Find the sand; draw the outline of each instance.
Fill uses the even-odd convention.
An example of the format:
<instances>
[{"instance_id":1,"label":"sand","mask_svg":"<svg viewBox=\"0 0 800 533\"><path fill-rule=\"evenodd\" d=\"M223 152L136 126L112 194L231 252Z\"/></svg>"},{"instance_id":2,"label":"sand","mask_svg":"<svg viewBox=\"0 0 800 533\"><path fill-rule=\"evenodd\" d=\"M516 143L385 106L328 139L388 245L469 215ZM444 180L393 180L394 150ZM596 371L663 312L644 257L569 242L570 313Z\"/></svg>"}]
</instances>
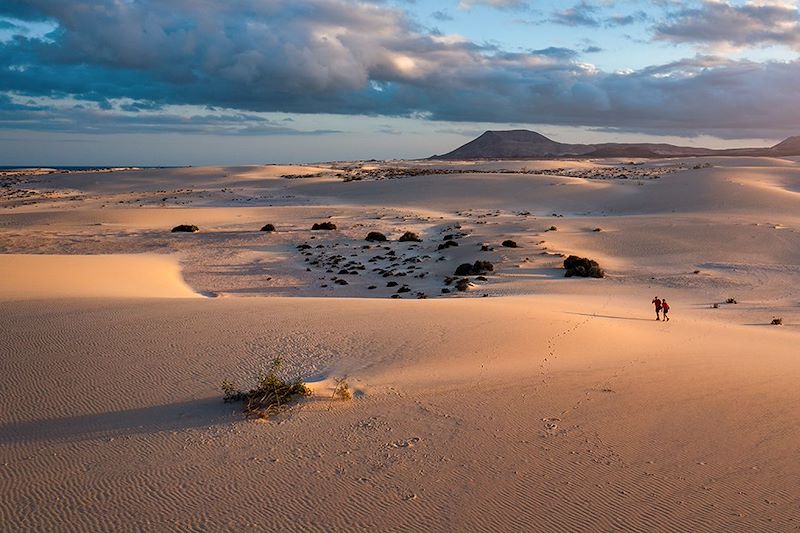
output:
<instances>
[{"instance_id":1,"label":"sand","mask_svg":"<svg viewBox=\"0 0 800 533\"><path fill-rule=\"evenodd\" d=\"M510 172L535 168L536 162L447 163L448 168L492 171L344 182L337 174L343 164L302 167L219 167L29 176L0 202L0 314L4 330L0 340L0 523L3 530L169 530L684 531L793 531L799 528L800 341L800 169L792 159L703 158L646 162L642 168L685 165L685 170L630 179L606 179L615 162L547 162L546 168L581 170L581 177ZM316 394L270 421L246 420L234 405L221 402L220 382L230 378L244 386L277 355L285 359L284 375L306 379ZM571 252L597 259L609 274L605 279L565 279L559 263ZM462 293L445 282L459 263L492 261L495 269ZM329 401L331 383L345 376L356 394L352 401ZM672 321L656 323L650 300L655 294L670 299ZM370 168L446 168L428 161L369 163ZM197 234L172 234L170 228L181 223L201 226ZM420 233L422 243L397 243L405 230ZM387 243L364 242L367 231L384 231ZM335 222L335 231L311 232L313 222ZM459 245L438 251L448 234ZM275 233L258 231L267 221L276 225ZM505 238L517 240L519 248L503 248ZM768 325L778 315L784 326Z\"/></svg>"}]
</instances>

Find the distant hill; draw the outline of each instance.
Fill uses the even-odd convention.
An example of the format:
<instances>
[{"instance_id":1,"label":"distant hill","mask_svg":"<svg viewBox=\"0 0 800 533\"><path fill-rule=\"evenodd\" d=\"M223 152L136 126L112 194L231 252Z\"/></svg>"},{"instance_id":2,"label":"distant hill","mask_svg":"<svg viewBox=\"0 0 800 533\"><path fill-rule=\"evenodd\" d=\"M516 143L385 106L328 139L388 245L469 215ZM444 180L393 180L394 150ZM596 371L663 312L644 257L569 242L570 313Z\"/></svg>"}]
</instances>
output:
<instances>
[{"instance_id":1,"label":"distant hill","mask_svg":"<svg viewBox=\"0 0 800 533\"><path fill-rule=\"evenodd\" d=\"M800 136L792 136L769 149L775 155L782 155L787 156L800 154Z\"/></svg>"},{"instance_id":2,"label":"distant hill","mask_svg":"<svg viewBox=\"0 0 800 533\"><path fill-rule=\"evenodd\" d=\"M563 157L604 158L618 157L637 158L686 157L719 155L740 156L781 156L800 155L800 136L791 137L772 147L717 150L705 148L685 147L659 143L626 143L574 144L560 143L530 130L506 130L504 131L487 131L475 139L446 154L432 156L431 159L459 160L488 159L550 159Z\"/></svg>"}]
</instances>

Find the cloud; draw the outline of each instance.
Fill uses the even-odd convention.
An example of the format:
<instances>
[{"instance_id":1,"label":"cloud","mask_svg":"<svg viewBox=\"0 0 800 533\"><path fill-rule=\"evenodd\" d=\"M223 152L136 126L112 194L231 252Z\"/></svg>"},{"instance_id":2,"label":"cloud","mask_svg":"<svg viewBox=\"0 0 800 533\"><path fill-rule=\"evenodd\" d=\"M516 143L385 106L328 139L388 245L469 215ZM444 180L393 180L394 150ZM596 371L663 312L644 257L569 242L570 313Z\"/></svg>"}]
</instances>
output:
<instances>
[{"instance_id":1,"label":"cloud","mask_svg":"<svg viewBox=\"0 0 800 533\"><path fill-rule=\"evenodd\" d=\"M438 10L438 11L433 12L431 16L436 20L444 22L451 21L455 19L445 11Z\"/></svg>"},{"instance_id":2,"label":"cloud","mask_svg":"<svg viewBox=\"0 0 800 533\"><path fill-rule=\"evenodd\" d=\"M568 26L583 26L596 27L601 25L601 21L597 16L600 7L588 3L584 1L570 8L554 12L550 22Z\"/></svg>"},{"instance_id":3,"label":"cloud","mask_svg":"<svg viewBox=\"0 0 800 533\"><path fill-rule=\"evenodd\" d=\"M6 128L93 132L143 131L219 132L234 134L306 134L258 114L268 112L411 117L456 122L530 123L613 128L627 131L714 132L749 137L751 131L792 132L800 122L797 88L800 84L800 61L761 63L703 56L624 73L606 73L585 62L573 50L556 47L519 53L420 28L401 10L383 5L345 0L276 0L255 3L244 0L145 0L129 1L73 0L67 3L47 0L7 0L0 4L0 15L49 22L55 28L46 39L18 36L0 44L0 94L7 94L0 127Z\"/></svg>"},{"instance_id":4,"label":"cloud","mask_svg":"<svg viewBox=\"0 0 800 533\"><path fill-rule=\"evenodd\" d=\"M789 2L749 2L743 5L735 5L727 1L713 0L706 0L697 8L686 8L672 12L667 21L660 24L655 28L655 39L680 43L698 43L708 45L724 45L744 48L756 46L781 45L800 50L800 13L796 4Z\"/></svg>"},{"instance_id":5,"label":"cloud","mask_svg":"<svg viewBox=\"0 0 800 533\"><path fill-rule=\"evenodd\" d=\"M460 0L458 5L459 9L468 10L475 6L479 5L508 10L525 8L528 6L528 2L524 0Z\"/></svg>"}]
</instances>

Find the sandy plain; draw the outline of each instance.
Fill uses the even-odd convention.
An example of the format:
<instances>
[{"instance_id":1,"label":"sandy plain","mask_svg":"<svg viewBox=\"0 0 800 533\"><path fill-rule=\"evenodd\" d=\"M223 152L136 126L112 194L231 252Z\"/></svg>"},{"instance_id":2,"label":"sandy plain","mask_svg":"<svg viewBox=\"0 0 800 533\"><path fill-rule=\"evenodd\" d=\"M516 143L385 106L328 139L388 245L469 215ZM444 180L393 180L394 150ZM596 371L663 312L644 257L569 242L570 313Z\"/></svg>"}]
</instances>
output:
<instances>
[{"instance_id":1,"label":"sandy plain","mask_svg":"<svg viewBox=\"0 0 800 533\"><path fill-rule=\"evenodd\" d=\"M143 530L620 531L795 531L800 529L800 293L800 166L793 159L717 158L652 161L355 162L298 166L215 167L4 176L0 198L0 388L0 530ZM221 380L247 381L278 354L286 360L285 373L309 381L316 394L268 422L245 419L235 405L221 403ZM561 264L567 253L596 258L609 274L603 279L564 279ZM462 292L445 283L459 263L490 260L495 268ZM328 402L332 379L346 376L356 395L351 402ZM649 300L658 294L671 302L671 322L657 322ZM197 224L198 234L170 233L176 224ZM386 244L363 241L369 230L387 234ZM335 231L309 231L313 222L335 222ZM405 231L418 232L423 242L396 242ZM458 246L438 249L448 235ZM277 232L258 231L269 222Z\"/></svg>"}]
</instances>

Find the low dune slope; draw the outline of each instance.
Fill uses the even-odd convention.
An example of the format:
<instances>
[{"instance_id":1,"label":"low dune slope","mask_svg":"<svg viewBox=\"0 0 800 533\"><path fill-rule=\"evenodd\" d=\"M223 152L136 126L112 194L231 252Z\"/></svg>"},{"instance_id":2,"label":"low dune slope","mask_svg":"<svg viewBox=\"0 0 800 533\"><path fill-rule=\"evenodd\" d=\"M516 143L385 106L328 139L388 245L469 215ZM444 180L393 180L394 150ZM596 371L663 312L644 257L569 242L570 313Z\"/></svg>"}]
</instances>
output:
<instances>
[{"instance_id":1,"label":"low dune slope","mask_svg":"<svg viewBox=\"0 0 800 533\"><path fill-rule=\"evenodd\" d=\"M797 458L800 366L797 328L728 324L705 320L703 312L678 305L671 323L656 322L646 301L605 297L538 296L513 298L411 301L295 298L158 301L54 300L43 313L40 302L0 303L6 329L0 340L0 493L0 523L9 530L51 530L56 523L65 529L161 531L165 529L301 531L363 530L402 531L791 531L800 525ZM244 421L233 406L222 404L218 386L227 377L246 385L254 371L278 354L286 359L288 374L317 379L346 375L357 395L351 402L330 402L324 394L267 423Z\"/></svg>"},{"instance_id":2,"label":"low dune slope","mask_svg":"<svg viewBox=\"0 0 800 533\"><path fill-rule=\"evenodd\" d=\"M149 255L39 255L12 254L0 256L0 299L28 299L80 297L133 298L181 298L198 296L183 280L177 260L165 256Z\"/></svg>"}]
</instances>

